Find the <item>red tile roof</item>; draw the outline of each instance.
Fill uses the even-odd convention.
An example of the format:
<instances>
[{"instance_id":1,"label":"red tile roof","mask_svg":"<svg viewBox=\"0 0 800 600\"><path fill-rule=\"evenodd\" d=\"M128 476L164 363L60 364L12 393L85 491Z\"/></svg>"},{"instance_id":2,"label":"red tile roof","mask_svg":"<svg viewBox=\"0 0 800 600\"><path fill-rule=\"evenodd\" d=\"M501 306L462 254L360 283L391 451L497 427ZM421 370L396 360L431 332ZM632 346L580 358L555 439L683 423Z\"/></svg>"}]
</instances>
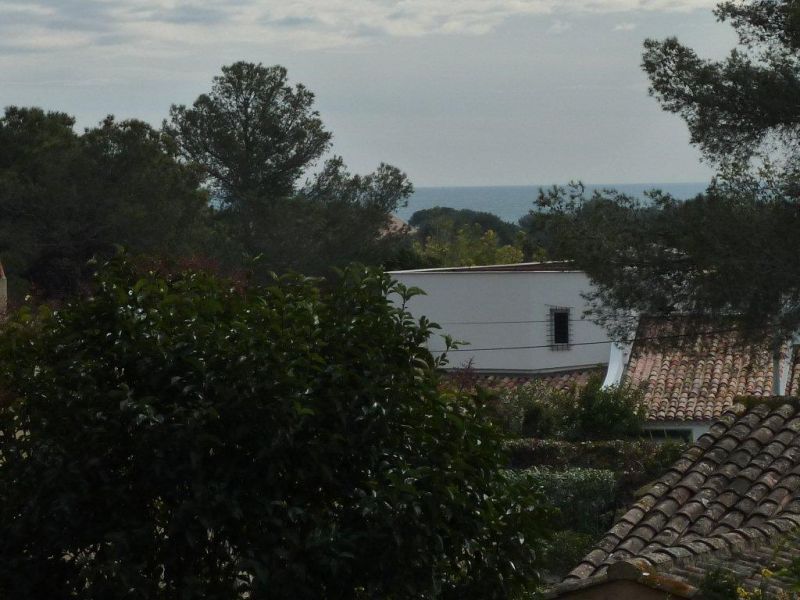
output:
<instances>
[{"instance_id":1,"label":"red tile roof","mask_svg":"<svg viewBox=\"0 0 800 600\"><path fill-rule=\"evenodd\" d=\"M787 383L785 395L790 396L800 396L800 346L796 346L792 354L792 359L789 376Z\"/></svg>"},{"instance_id":2,"label":"red tile roof","mask_svg":"<svg viewBox=\"0 0 800 600\"><path fill-rule=\"evenodd\" d=\"M647 572L669 573L686 571L686 566L719 554L732 555L743 549L771 543L784 534L790 534L800 526L800 405L796 399L772 398L761 400L748 409L741 405L726 413L659 479L645 489L639 498L570 574L566 580L584 579L604 575L612 563L627 562ZM800 547L794 547L795 556Z\"/></svg>"},{"instance_id":3,"label":"red tile roof","mask_svg":"<svg viewBox=\"0 0 800 600\"><path fill-rule=\"evenodd\" d=\"M708 421L718 417L733 405L736 396L760 396L772 394L773 374L772 354L765 345L747 344L741 342L733 326L685 319L678 320L641 319L637 333L635 342L625 376L629 383L643 386L649 421Z\"/></svg>"},{"instance_id":4,"label":"red tile roof","mask_svg":"<svg viewBox=\"0 0 800 600\"><path fill-rule=\"evenodd\" d=\"M527 383L535 382L542 382L555 389L568 392L573 386L584 387L592 377L604 378L607 367L600 365L595 367L554 372L517 374L482 373L470 371L453 371L448 374L447 379L463 388L471 388L479 385L490 390L497 391L512 390Z\"/></svg>"}]
</instances>

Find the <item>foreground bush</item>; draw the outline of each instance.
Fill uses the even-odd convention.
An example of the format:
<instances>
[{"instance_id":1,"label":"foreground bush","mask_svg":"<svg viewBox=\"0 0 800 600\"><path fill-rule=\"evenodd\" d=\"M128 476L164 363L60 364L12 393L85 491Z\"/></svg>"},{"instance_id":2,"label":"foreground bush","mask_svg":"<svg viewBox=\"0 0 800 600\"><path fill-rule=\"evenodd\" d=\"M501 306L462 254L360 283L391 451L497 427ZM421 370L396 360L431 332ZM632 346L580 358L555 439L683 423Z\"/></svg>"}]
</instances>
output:
<instances>
[{"instance_id":1,"label":"foreground bush","mask_svg":"<svg viewBox=\"0 0 800 600\"><path fill-rule=\"evenodd\" d=\"M349 271L324 291L308 280L284 278L265 288L241 289L202 273L136 275L129 265L119 260L98 279L92 297L66 304L60 311L18 314L0 335L0 543L0 596L10 598L271 598L508 598L534 586L544 516L530 485L505 477L498 467L506 463L499 436L470 399L438 392L433 358L423 347L431 328L386 299L403 291L383 275Z\"/></svg>"}]
</instances>

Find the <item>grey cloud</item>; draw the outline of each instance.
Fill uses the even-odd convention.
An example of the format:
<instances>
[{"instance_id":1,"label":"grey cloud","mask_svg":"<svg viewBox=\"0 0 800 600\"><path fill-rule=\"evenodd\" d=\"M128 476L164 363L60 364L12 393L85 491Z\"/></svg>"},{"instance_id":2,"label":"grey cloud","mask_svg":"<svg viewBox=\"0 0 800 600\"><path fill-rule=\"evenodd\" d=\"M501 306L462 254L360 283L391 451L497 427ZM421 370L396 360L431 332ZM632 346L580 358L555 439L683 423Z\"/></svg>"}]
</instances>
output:
<instances>
[{"instance_id":1,"label":"grey cloud","mask_svg":"<svg viewBox=\"0 0 800 600\"><path fill-rule=\"evenodd\" d=\"M286 41L299 49L305 44L337 46L380 37L415 37L440 33L477 35L486 34L518 16L548 15L558 23L567 23L570 15L578 13L620 13L634 11L659 11L688 10L712 5L716 0L533 0L463 0L457 3L447 0L296 0L290 3L280 0L195 0L175 3L171 0L35 0L26 4L16 3L2 15L2 20L19 28L45 28L60 32L79 32L94 36L98 44L124 43L131 39L124 35L134 29L141 42L160 35L165 45L175 40L169 34L178 32L182 25L190 26L181 41L204 45L212 36L215 41L237 43L244 34L253 39L270 31L282 36L287 31L302 33ZM150 23L160 23L173 28L170 33L146 27ZM226 27L236 21L237 28ZM200 32L204 27L211 36ZM564 30L556 25L554 32Z\"/></svg>"},{"instance_id":2,"label":"grey cloud","mask_svg":"<svg viewBox=\"0 0 800 600\"><path fill-rule=\"evenodd\" d=\"M264 21L264 25L289 28L293 28L313 26L319 23L317 19L310 17L290 16L292 17L287 17L275 19L268 19Z\"/></svg>"},{"instance_id":3,"label":"grey cloud","mask_svg":"<svg viewBox=\"0 0 800 600\"><path fill-rule=\"evenodd\" d=\"M160 12L155 15L155 19L160 21L179 24L191 24L214 25L228 22L231 16L230 12L223 9L199 6L181 6Z\"/></svg>"}]
</instances>

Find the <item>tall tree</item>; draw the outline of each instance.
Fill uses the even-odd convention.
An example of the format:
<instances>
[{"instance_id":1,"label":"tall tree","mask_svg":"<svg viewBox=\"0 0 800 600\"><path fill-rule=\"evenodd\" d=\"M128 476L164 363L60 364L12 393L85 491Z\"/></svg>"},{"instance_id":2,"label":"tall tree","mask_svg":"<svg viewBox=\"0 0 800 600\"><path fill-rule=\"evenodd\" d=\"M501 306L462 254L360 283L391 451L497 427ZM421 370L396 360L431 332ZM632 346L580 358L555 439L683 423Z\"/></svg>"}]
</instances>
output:
<instances>
[{"instance_id":1,"label":"tall tree","mask_svg":"<svg viewBox=\"0 0 800 600\"><path fill-rule=\"evenodd\" d=\"M646 41L643 66L650 79L652 93L666 110L680 114L688 124L693 144L697 144L709 159L719 162L751 158L774 148L774 142L780 142L783 148L778 149L782 158L795 158L800 131L800 43L800 3L796 0L748 0L721 2L714 12L720 21L729 21L737 32L740 44L726 59L719 61L705 60L674 38Z\"/></svg>"},{"instance_id":2,"label":"tall tree","mask_svg":"<svg viewBox=\"0 0 800 600\"><path fill-rule=\"evenodd\" d=\"M292 87L287 83L287 70L279 65L270 67L241 61L222 68L222 74L214 78L210 93L200 95L189 109L183 105L172 105L169 122L164 127L177 141L185 157L204 168L219 199L229 207L241 207L249 202L285 199L293 194L297 181L329 148L332 135L325 129L317 111L313 110L314 94L301 84Z\"/></svg>"},{"instance_id":3,"label":"tall tree","mask_svg":"<svg viewBox=\"0 0 800 600\"><path fill-rule=\"evenodd\" d=\"M284 67L239 62L222 68L222 74L214 79L211 92L200 96L191 107L172 106L170 122L164 124L165 131L175 139L186 159L201 166L218 201L218 218L227 228L240 252L254 256L260 255L262 268L278 270L294 269L309 273L318 273L353 260L379 261L390 249L392 237L385 234L391 212L406 201L412 188L405 175L393 166L382 164L376 172L363 176L349 174L340 156L329 158L314 175L311 170L330 147L332 135L324 127L317 111L313 109L314 95L302 85L289 86Z\"/></svg>"},{"instance_id":4,"label":"tall tree","mask_svg":"<svg viewBox=\"0 0 800 600\"><path fill-rule=\"evenodd\" d=\"M712 314L736 314L744 317L743 333L749 336L786 335L800 327L800 265L794 256L800 241L800 103L800 3L796 0L752 0L719 4L715 12L720 20L730 22L739 35L739 46L722 61L703 60L674 38L646 41L643 66L651 81L651 92L666 110L680 114L688 124L692 141L719 170L707 192L685 203L655 192L645 203L614 193L584 196L582 188L558 188L541 193L538 204L548 212L548 231L556 238L559 256L572 259L588 271L597 284L596 315L613 325L622 325L630 310L660 313L677 311Z\"/></svg>"},{"instance_id":5,"label":"tall tree","mask_svg":"<svg viewBox=\"0 0 800 600\"><path fill-rule=\"evenodd\" d=\"M192 253L197 249L206 228L207 196L200 188L201 175L195 168L178 162L177 149L170 139L139 120L116 122L111 116L82 135L74 133L74 119L62 113L46 113L40 109L10 107L0 119L0 253L18 284L28 281L44 296L57 297L75 293L87 279L89 272L86 262L94 256L109 256L117 245L128 247L132 252L172 256Z\"/></svg>"}]
</instances>

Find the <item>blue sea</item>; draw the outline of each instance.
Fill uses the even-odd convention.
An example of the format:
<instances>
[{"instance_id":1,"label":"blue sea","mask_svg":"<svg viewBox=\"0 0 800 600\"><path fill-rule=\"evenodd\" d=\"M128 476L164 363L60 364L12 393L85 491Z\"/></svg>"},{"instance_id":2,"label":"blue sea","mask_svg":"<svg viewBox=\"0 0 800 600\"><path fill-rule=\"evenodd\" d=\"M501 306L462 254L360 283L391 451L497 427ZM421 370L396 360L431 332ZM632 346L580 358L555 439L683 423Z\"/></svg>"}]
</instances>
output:
<instances>
[{"instance_id":1,"label":"blue sea","mask_svg":"<svg viewBox=\"0 0 800 600\"><path fill-rule=\"evenodd\" d=\"M534 208L534 204L540 188L549 186L532 185L528 186L447 187L418 187L409 200L408 206L397 211L397 216L406 221L417 211L438 206L459 209L468 209L493 213L508 222L515 222ZM708 184L700 182L663 184L661 183L586 185L587 196L596 190L613 189L637 197L644 197L644 192L655 189L668 193L679 199L689 199L704 191Z\"/></svg>"}]
</instances>

